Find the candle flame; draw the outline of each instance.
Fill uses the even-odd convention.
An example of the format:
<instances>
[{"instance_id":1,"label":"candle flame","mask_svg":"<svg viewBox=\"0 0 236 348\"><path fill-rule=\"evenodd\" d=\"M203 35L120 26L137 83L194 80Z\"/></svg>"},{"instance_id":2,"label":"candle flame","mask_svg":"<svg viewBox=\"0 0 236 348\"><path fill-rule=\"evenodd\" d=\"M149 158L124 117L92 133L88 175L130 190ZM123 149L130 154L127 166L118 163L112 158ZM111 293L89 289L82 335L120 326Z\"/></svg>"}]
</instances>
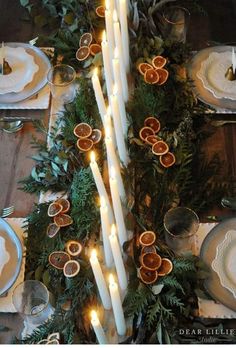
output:
<instances>
[{"instance_id":1,"label":"candle flame","mask_svg":"<svg viewBox=\"0 0 236 348\"><path fill-rule=\"evenodd\" d=\"M114 22L118 22L118 17L117 12L115 9L113 12L113 20Z\"/></svg>"},{"instance_id":2,"label":"candle flame","mask_svg":"<svg viewBox=\"0 0 236 348\"><path fill-rule=\"evenodd\" d=\"M110 175L111 179L113 179L114 180L116 176L116 174L114 166L111 166L110 171Z\"/></svg>"},{"instance_id":3,"label":"candle flame","mask_svg":"<svg viewBox=\"0 0 236 348\"><path fill-rule=\"evenodd\" d=\"M115 280L113 274L110 274L109 277L109 284L111 285L115 285Z\"/></svg>"},{"instance_id":4,"label":"candle flame","mask_svg":"<svg viewBox=\"0 0 236 348\"><path fill-rule=\"evenodd\" d=\"M93 151L91 151L90 156L90 160L93 164L96 160L95 152Z\"/></svg>"},{"instance_id":5,"label":"candle flame","mask_svg":"<svg viewBox=\"0 0 236 348\"><path fill-rule=\"evenodd\" d=\"M91 313L91 320L93 321L97 321L98 319L97 312L94 310L92 310Z\"/></svg>"},{"instance_id":6,"label":"candle flame","mask_svg":"<svg viewBox=\"0 0 236 348\"><path fill-rule=\"evenodd\" d=\"M91 258L95 260L96 258L97 260L97 253L96 249L93 249L91 253Z\"/></svg>"},{"instance_id":7,"label":"candle flame","mask_svg":"<svg viewBox=\"0 0 236 348\"><path fill-rule=\"evenodd\" d=\"M104 29L102 36L102 40L105 44L106 40L106 32Z\"/></svg>"},{"instance_id":8,"label":"candle flame","mask_svg":"<svg viewBox=\"0 0 236 348\"><path fill-rule=\"evenodd\" d=\"M118 47L115 47L114 52L114 58L117 59L118 59L119 55Z\"/></svg>"},{"instance_id":9,"label":"candle flame","mask_svg":"<svg viewBox=\"0 0 236 348\"><path fill-rule=\"evenodd\" d=\"M100 204L102 208L106 208L107 204L106 206L106 201L104 196L101 196L100 199Z\"/></svg>"},{"instance_id":10,"label":"candle flame","mask_svg":"<svg viewBox=\"0 0 236 348\"><path fill-rule=\"evenodd\" d=\"M116 234L116 225L114 224L112 224L111 229L111 236L113 236L113 238Z\"/></svg>"}]
</instances>

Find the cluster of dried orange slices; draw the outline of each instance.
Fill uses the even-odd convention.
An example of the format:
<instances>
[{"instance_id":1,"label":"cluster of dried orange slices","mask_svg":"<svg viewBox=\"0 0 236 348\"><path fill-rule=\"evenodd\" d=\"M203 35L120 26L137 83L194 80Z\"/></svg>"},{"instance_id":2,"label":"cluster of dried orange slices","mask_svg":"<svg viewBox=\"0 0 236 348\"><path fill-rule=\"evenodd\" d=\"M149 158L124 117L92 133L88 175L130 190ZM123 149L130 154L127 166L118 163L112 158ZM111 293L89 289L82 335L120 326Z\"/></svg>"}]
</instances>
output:
<instances>
[{"instance_id":1,"label":"cluster of dried orange slices","mask_svg":"<svg viewBox=\"0 0 236 348\"><path fill-rule=\"evenodd\" d=\"M156 251L155 243L156 239L156 234L152 231L145 231L140 235L139 239L139 243L142 248L141 250L140 261L141 266L139 270L139 276L142 281L146 284L152 284L156 282L158 278L167 275L171 272L173 268L173 264L170 260L166 258L162 258Z\"/></svg>"},{"instance_id":2,"label":"cluster of dried orange slices","mask_svg":"<svg viewBox=\"0 0 236 348\"><path fill-rule=\"evenodd\" d=\"M93 37L91 33L84 33L81 37L79 42L79 46L80 46L76 53L76 57L78 61L83 61L87 59L90 55L95 56L97 53L101 52L101 45L97 43L93 43Z\"/></svg>"},{"instance_id":3,"label":"cluster of dried orange slices","mask_svg":"<svg viewBox=\"0 0 236 348\"><path fill-rule=\"evenodd\" d=\"M146 63L144 62L139 64L138 67L140 74L144 76L144 81L149 84L154 84L163 85L167 80L169 76L169 72L163 67L167 64L167 59L161 56L157 56L152 59L152 64Z\"/></svg>"},{"instance_id":4,"label":"cluster of dried orange slices","mask_svg":"<svg viewBox=\"0 0 236 348\"><path fill-rule=\"evenodd\" d=\"M80 269L80 265L78 261L72 258L78 257L82 250L82 246L78 241L74 240L69 240L65 245L65 251L58 251L52 252L49 256L49 263L55 268L61 270L63 270L64 275L68 278L70 278L74 277L79 273Z\"/></svg>"},{"instance_id":5,"label":"cluster of dried orange slices","mask_svg":"<svg viewBox=\"0 0 236 348\"><path fill-rule=\"evenodd\" d=\"M70 207L70 203L67 199L61 198L50 204L48 208L48 216L52 217L54 221L52 222L54 223L50 223L47 229L47 234L49 238L53 238L59 231L61 227L70 226L73 222L72 218L69 216L71 215L65 214L69 211Z\"/></svg>"},{"instance_id":6,"label":"cluster of dried orange slices","mask_svg":"<svg viewBox=\"0 0 236 348\"><path fill-rule=\"evenodd\" d=\"M99 143L102 137L102 133L101 130L97 129L92 129L92 128L89 124L85 123L80 123L75 126L74 130L74 134L78 139L76 144L77 144L78 149L84 152L91 150L93 146Z\"/></svg>"},{"instance_id":7,"label":"cluster of dried orange slices","mask_svg":"<svg viewBox=\"0 0 236 348\"><path fill-rule=\"evenodd\" d=\"M150 116L145 119L144 123L144 127L140 128L139 135L141 139L142 140L149 145L152 146L152 151L154 155L160 156L160 163L161 163L163 167L167 168L171 166L175 163L175 157L173 153L169 152L169 148L168 144L161 139L157 134L160 131L161 127L160 121L155 117L154 116Z\"/></svg>"}]
</instances>

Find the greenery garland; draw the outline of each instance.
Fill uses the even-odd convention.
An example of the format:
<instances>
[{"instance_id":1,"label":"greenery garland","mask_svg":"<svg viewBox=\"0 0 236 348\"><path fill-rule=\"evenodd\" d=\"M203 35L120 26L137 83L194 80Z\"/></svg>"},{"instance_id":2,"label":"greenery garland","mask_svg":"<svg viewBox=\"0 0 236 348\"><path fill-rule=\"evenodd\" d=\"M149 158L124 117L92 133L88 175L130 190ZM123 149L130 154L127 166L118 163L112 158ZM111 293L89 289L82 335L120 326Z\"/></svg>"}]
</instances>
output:
<instances>
[{"instance_id":1,"label":"greenery garland","mask_svg":"<svg viewBox=\"0 0 236 348\"><path fill-rule=\"evenodd\" d=\"M134 239L123 246L129 256L126 265L129 272L129 283L128 292L124 302L125 315L133 318L133 332L126 342L133 343L171 343L182 342L175 330L186 323L194 324L193 309L197 307L196 293L202 292L201 280L206 276L206 271L197 258L190 256L178 257L163 243L163 216L169 208L178 205L186 205L199 212L215 204L227 188L227 182L217 184L216 176L220 169L217 157L207 162L199 149L205 138L204 123L197 120L197 113L204 111L204 106L196 102L191 90L192 84L183 74L184 63L190 52L186 45L163 41L153 19L158 13L158 6L164 1L141 1L139 8L131 1L131 34L138 28L131 42L133 66L134 92L128 106L130 121L128 142L131 161L126 174L132 184L131 188L132 198L129 203L130 211L129 218L133 217L135 224ZM40 327L22 343L36 343L54 331L60 331L64 343L95 343L95 337L90 327L87 317L90 306L99 306L100 302L95 283L88 261L87 248L92 239L96 245L99 228L99 219L96 196L96 189L91 173L87 156L77 152L73 130L78 122L88 122L92 127L101 128L101 123L90 81L80 77L80 89L76 99L59 118L55 131L51 136L54 143L49 150L46 144L35 142L39 152L35 157L36 164L29 177L21 181L24 190L28 192L55 191L66 191L72 206L71 212L74 222L71 226L64 227L54 239L48 239L46 232L50 219L47 215L48 204L37 205L34 211L27 219L28 225L26 278L43 280L54 297L56 312L50 321ZM98 4L94 1L66 1L62 2L41 0L38 4L50 12L63 26L53 38L58 53L75 65L75 52L78 47L79 37L78 32L80 28L94 32L103 25L100 18L94 21L94 10ZM139 255L136 243L139 233L147 229L156 230L158 238L157 249L162 258L166 256L172 260L174 268L170 275L164 277L153 286L143 284L137 276L139 265ZM163 168L147 146L140 141L138 134L145 118L150 115L158 116L162 126L161 136L169 145L176 157L176 164L167 170ZM48 257L52 251L64 249L65 243L70 239L76 239L83 243L84 251L79 260L81 267L80 273L70 281L64 277L62 272L54 269L48 262ZM157 87L145 84L139 75L135 65L161 53L169 59L168 66L170 77L164 86ZM103 144L98 149L101 168L105 158L103 154ZM31 12L33 8L29 1L21 1ZM87 68L99 60L87 63Z\"/></svg>"}]
</instances>

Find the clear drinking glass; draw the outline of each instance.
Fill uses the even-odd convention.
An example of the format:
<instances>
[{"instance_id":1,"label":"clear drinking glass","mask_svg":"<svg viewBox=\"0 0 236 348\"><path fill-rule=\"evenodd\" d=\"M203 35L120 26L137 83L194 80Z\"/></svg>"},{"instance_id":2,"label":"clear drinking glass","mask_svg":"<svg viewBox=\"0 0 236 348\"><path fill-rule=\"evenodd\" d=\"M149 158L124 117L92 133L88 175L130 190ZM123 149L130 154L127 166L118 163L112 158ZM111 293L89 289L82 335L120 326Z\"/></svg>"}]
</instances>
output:
<instances>
[{"instance_id":1,"label":"clear drinking glass","mask_svg":"<svg viewBox=\"0 0 236 348\"><path fill-rule=\"evenodd\" d=\"M76 91L75 88L75 83L76 73L73 67L64 64L60 64L51 68L48 72L47 76L47 80L50 86L52 97L58 100L64 104L70 103L74 100Z\"/></svg>"},{"instance_id":2,"label":"clear drinking glass","mask_svg":"<svg viewBox=\"0 0 236 348\"><path fill-rule=\"evenodd\" d=\"M172 41L185 43L186 41L187 28L188 28L190 17L190 13L186 8L177 6L170 6L165 9L163 13L162 22L162 33L165 39L168 39Z\"/></svg>"},{"instance_id":3,"label":"clear drinking glass","mask_svg":"<svg viewBox=\"0 0 236 348\"><path fill-rule=\"evenodd\" d=\"M194 241L195 235L199 227L199 219L196 213L190 209L185 207L179 207L171 209L166 213L164 217L165 239L168 246L173 250L181 254L187 251L191 251Z\"/></svg>"},{"instance_id":4,"label":"clear drinking glass","mask_svg":"<svg viewBox=\"0 0 236 348\"><path fill-rule=\"evenodd\" d=\"M35 325L39 325L48 319L53 312L53 308L49 301L49 293L45 285L39 281L35 280L28 280L21 283L14 289L13 294L13 298L12 296L14 306L19 314L29 323Z\"/></svg>"}]
</instances>

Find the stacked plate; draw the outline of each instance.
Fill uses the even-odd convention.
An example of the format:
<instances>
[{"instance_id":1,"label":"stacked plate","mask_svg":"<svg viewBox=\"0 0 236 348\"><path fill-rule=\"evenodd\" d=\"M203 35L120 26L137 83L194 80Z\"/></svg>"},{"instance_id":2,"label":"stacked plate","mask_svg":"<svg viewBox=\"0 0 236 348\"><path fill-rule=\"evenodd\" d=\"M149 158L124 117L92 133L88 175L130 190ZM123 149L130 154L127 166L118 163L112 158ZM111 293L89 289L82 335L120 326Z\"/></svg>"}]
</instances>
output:
<instances>
[{"instance_id":1,"label":"stacked plate","mask_svg":"<svg viewBox=\"0 0 236 348\"><path fill-rule=\"evenodd\" d=\"M231 218L219 224L211 230L203 242L201 249L200 256L203 260L205 264L209 267L210 273L209 277L205 281L206 288L210 294L215 299L236 312L236 218Z\"/></svg>"},{"instance_id":2,"label":"stacked plate","mask_svg":"<svg viewBox=\"0 0 236 348\"><path fill-rule=\"evenodd\" d=\"M236 81L229 81L225 75L228 69L232 64L232 52L230 46L217 46L204 49L198 52L192 59L189 65L188 70L190 78L194 81L194 89L198 98L205 103L218 109L222 109L231 110L232 112L236 111Z\"/></svg>"},{"instance_id":3,"label":"stacked plate","mask_svg":"<svg viewBox=\"0 0 236 348\"><path fill-rule=\"evenodd\" d=\"M6 43L5 48L5 59L9 64L12 70L10 74L0 76L0 105L2 104L6 105L18 103L31 97L38 93L47 83L47 73L50 67L50 62L46 55L38 47L23 43Z\"/></svg>"}]
</instances>

